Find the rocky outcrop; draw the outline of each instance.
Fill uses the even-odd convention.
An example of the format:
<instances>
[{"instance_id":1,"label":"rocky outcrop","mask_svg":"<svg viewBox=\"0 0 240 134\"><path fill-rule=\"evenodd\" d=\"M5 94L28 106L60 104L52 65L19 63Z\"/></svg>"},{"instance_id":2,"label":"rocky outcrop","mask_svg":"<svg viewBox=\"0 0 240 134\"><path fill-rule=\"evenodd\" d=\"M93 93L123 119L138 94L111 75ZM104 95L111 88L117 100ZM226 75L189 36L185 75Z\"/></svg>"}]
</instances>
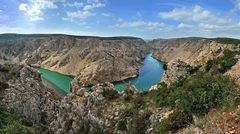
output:
<instances>
[{"instance_id":1,"label":"rocky outcrop","mask_svg":"<svg viewBox=\"0 0 240 134\"><path fill-rule=\"evenodd\" d=\"M178 39L158 39L148 42L148 45L152 47L155 51L153 54L154 57L162 61L169 62L174 60L178 60L178 59L187 63L193 66L200 65L201 65L212 59L220 54L222 50L226 49L226 48L230 49L230 48L234 47L234 45L228 44L223 44L218 42L214 39L196 38L180 38Z\"/></svg>"},{"instance_id":2,"label":"rocky outcrop","mask_svg":"<svg viewBox=\"0 0 240 134\"><path fill-rule=\"evenodd\" d=\"M109 100L109 96L106 96L108 92L114 91L114 86L108 82L104 84L99 84L93 88L93 92L87 92L81 89L76 92L72 92L70 95L65 97L61 102L59 112L57 115L57 119L51 123L51 129L58 134L64 134L69 133L67 134L84 133L93 134L97 133L101 134L102 133L110 133L113 131L114 123L117 121L121 111L125 108L120 97L115 96L112 100ZM108 94L111 95L113 94Z\"/></svg>"},{"instance_id":3,"label":"rocky outcrop","mask_svg":"<svg viewBox=\"0 0 240 134\"><path fill-rule=\"evenodd\" d=\"M163 77L161 81L162 82L166 83L164 84L170 85L176 82L181 79L183 79L190 75L192 68L191 66L184 62L179 60L175 61L172 61L167 64L167 70L165 70Z\"/></svg>"},{"instance_id":4,"label":"rocky outcrop","mask_svg":"<svg viewBox=\"0 0 240 134\"><path fill-rule=\"evenodd\" d=\"M110 38L90 37L77 36L59 35L0 35L0 56L2 60L20 63L29 64L40 66L46 69L59 72L61 73L75 76L77 81L81 84L86 86L89 85L94 85L98 83L105 82L111 82L120 81L129 78L137 76L142 60L147 52L148 48L146 44L143 40L139 38L127 37L114 37Z\"/></svg>"},{"instance_id":5,"label":"rocky outcrop","mask_svg":"<svg viewBox=\"0 0 240 134\"><path fill-rule=\"evenodd\" d=\"M14 71L18 72L19 70L19 76L17 75L12 76L8 81L4 81L10 85L4 91L2 95L1 105L4 105L9 112L13 112L18 115L29 118L36 122L48 123L52 121L55 117L58 107L58 100L59 100L58 96L56 96L42 84L38 73L32 69L28 67L20 66L22 67L16 67L20 69ZM1 72L0 74L2 74L5 72ZM15 67L19 65L14 65ZM9 69L12 70L14 69Z\"/></svg>"}]
</instances>

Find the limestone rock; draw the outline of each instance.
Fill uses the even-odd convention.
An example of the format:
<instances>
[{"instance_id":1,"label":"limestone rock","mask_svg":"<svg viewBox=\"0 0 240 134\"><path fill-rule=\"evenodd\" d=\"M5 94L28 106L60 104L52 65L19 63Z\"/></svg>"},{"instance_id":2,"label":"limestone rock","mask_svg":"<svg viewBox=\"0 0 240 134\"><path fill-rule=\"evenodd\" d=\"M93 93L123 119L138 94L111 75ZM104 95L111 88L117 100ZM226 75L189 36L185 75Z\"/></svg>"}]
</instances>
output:
<instances>
[{"instance_id":1,"label":"limestone rock","mask_svg":"<svg viewBox=\"0 0 240 134\"><path fill-rule=\"evenodd\" d=\"M12 77L13 78L8 81L9 86L4 92L3 96L3 100L1 100L1 104L5 106L8 111L14 112L14 113L31 119L36 122L46 122L46 123L50 122L55 118L56 112L58 105L58 96L56 96L42 84L39 75L36 71L31 68L27 67L23 67L19 70L19 75L17 78L16 76Z\"/></svg>"},{"instance_id":2,"label":"limestone rock","mask_svg":"<svg viewBox=\"0 0 240 134\"><path fill-rule=\"evenodd\" d=\"M161 82L163 82L168 85L172 84L183 78L186 78L189 74L190 76L190 73L192 69L192 67L186 63L182 61L178 60L176 61L172 61L167 64L167 70L165 71L162 79Z\"/></svg>"},{"instance_id":3,"label":"limestone rock","mask_svg":"<svg viewBox=\"0 0 240 134\"><path fill-rule=\"evenodd\" d=\"M162 61L169 62L175 60L179 60L183 61L192 66L202 65L206 63L207 61L212 59L218 56L221 54L221 50L234 48L234 45L230 44L222 44L218 42L213 39L199 38L193 38L189 37L190 38L165 39L156 39L149 42L148 41L148 45L152 47L154 50L153 57L157 59Z\"/></svg>"}]
</instances>

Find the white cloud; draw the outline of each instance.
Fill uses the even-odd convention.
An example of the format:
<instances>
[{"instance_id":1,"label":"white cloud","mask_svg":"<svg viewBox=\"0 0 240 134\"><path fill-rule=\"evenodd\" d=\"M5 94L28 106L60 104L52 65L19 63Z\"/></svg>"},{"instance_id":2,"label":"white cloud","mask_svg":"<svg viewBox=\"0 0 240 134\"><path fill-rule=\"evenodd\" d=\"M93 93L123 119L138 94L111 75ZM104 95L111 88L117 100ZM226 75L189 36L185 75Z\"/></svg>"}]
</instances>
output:
<instances>
[{"instance_id":1,"label":"white cloud","mask_svg":"<svg viewBox=\"0 0 240 134\"><path fill-rule=\"evenodd\" d=\"M28 5L25 3L21 3L19 6L19 10L26 11L27 11L27 9Z\"/></svg>"},{"instance_id":2,"label":"white cloud","mask_svg":"<svg viewBox=\"0 0 240 134\"><path fill-rule=\"evenodd\" d=\"M44 20L43 15L43 10L50 9L54 9L58 8L57 3L61 3L66 1L64 0L28 0L28 3L21 3L19 6L19 10L24 11L26 15L30 17L30 21L35 21Z\"/></svg>"},{"instance_id":3,"label":"white cloud","mask_svg":"<svg viewBox=\"0 0 240 134\"><path fill-rule=\"evenodd\" d=\"M198 30L212 31L223 31L225 30L227 32L231 30L236 30L234 29L239 28L239 22L237 22L228 17L218 15L213 13L209 11L204 9L198 5L197 5L193 7L174 8L173 10L172 10L168 12L161 12L157 15L163 19L168 19L177 21L181 21L181 23L177 25L177 28L186 28L190 29L190 28L194 29L199 28ZM190 23L189 22L192 24L191 26L186 23Z\"/></svg>"},{"instance_id":4,"label":"white cloud","mask_svg":"<svg viewBox=\"0 0 240 134\"><path fill-rule=\"evenodd\" d=\"M105 4L98 2L97 3L93 3L85 5L83 9L84 10L89 11L87 10L92 10L96 8L105 7Z\"/></svg>"},{"instance_id":5,"label":"white cloud","mask_svg":"<svg viewBox=\"0 0 240 134\"><path fill-rule=\"evenodd\" d=\"M68 6L74 6L78 8L76 11L67 12L66 15L67 16L62 19L66 20L70 20L71 22L75 22L72 20L77 19L78 19L82 20L87 18L91 16L94 16L96 14L93 10L98 8L105 7L105 3L101 2L103 1L97 0L88 0L84 3L80 2L81 3L76 3L76 2L72 4L70 3L68 3ZM110 14L102 13L103 16L110 16Z\"/></svg>"},{"instance_id":6,"label":"white cloud","mask_svg":"<svg viewBox=\"0 0 240 134\"><path fill-rule=\"evenodd\" d=\"M240 0L235 0L235 4L234 2L235 6L235 8L238 10L240 10Z\"/></svg>"},{"instance_id":7,"label":"white cloud","mask_svg":"<svg viewBox=\"0 0 240 134\"><path fill-rule=\"evenodd\" d=\"M181 23L180 24L179 23L177 27L180 28L193 28L193 26L189 24Z\"/></svg>"},{"instance_id":8,"label":"white cloud","mask_svg":"<svg viewBox=\"0 0 240 134\"><path fill-rule=\"evenodd\" d=\"M153 22L137 21L134 21L130 22L122 22L118 24L115 24L115 27L124 28L134 28L138 30L148 30L150 31L163 29L165 25L162 23L157 22Z\"/></svg>"},{"instance_id":9,"label":"white cloud","mask_svg":"<svg viewBox=\"0 0 240 134\"><path fill-rule=\"evenodd\" d=\"M2 10L0 10L0 13L4 11Z\"/></svg>"},{"instance_id":10,"label":"white cloud","mask_svg":"<svg viewBox=\"0 0 240 134\"><path fill-rule=\"evenodd\" d=\"M73 3L67 3L63 5L66 7L74 7L79 8L84 6L84 3L82 2L75 2Z\"/></svg>"},{"instance_id":11,"label":"white cloud","mask_svg":"<svg viewBox=\"0 0 240 134\"><path fill-rule=\"evenodd\" d=\"M185 8L176 8L169 12L161 12L157 15L160 15L158 16L164 19L182 20L192 21L196 21L207 20L210 16L211 18L210 12L201 8L201 7L197 5L195 6L194 7L189 9L190 8L183 7Z\"/></svg>"},{"instance_id":12,"label":"white cloud","mask_svg":"<svg viewBox=\"0 0 240 134\"><path fill-rule=\"evenodd\" d=\"M67 12L67 18L68 18L72 20L76 18L80 19L84 19L89 17L95 15L94 13L87 11L81 11L79 10L75 12Z\"/></svg>"}]
</instances>

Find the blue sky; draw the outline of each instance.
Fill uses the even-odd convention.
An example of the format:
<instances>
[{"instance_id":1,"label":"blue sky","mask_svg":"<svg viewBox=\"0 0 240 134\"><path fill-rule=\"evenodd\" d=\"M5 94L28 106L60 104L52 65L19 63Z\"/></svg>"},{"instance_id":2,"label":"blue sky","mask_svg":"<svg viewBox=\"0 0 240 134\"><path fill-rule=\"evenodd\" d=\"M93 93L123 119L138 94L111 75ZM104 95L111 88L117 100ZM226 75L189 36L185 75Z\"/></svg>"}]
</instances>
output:
<instances>
[{"instance_id":1,"label":"blue sky","mask_svg":"<svg viewBox=\"0 0 240 134\"><path fill-rule=\"evenodd\" d=\"M0 0L0 33L59 33L79 35L110 36L134 36L141 37L145 39L162 38L168 38L194 36L209 37L231 37L240 38L240 0Z\"/></svg>"}]
</instances>

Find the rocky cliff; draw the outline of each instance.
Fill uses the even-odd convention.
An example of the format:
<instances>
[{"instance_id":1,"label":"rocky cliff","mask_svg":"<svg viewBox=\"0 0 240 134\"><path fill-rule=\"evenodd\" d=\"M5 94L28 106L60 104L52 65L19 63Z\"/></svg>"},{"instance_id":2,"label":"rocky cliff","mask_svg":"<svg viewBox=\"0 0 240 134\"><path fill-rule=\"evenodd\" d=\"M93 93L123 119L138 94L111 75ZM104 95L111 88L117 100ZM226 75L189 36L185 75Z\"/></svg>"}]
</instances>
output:
<instances>
[{"instance_id":1,"label":"rocky cliff","mask_svg":"<svg viewBox=\"0 0 240 134\"><path fill-rule=\"evenodd\" d=\"M221 53L223 49L229 48L229 49L233 47L233 45L221 42L216 39L196 38L180 38L176 39L158 39L148 42L148 45L152 47L154 50L154 57L160 60L164 61L169 62L173 60L180 60L194 66L203 64L217 56Z\"/></svg>"},{"instance_id":2,"label":"rocky cliff","mask_svg":"<svg viewBox=\"0 0 240 134\"><path fill-rule=\"evenodd\" d=\"M50 90L45 87L42 83L38 73L34 70L28 67L17 65L6 65L4 66L0 65L0 77L1 75L0 83L6 83L0 87L0 105L3 105L8 111L27 118L31 119L36 122L48 123L54 120L58 107L58 103L60 98L54 93Z\"/></svg>"},{"instance_id":3,"label":"rocky cliff","mask_svg":"<svg viewBox=\"0 0 240 134\"><path fill-rule=\"evenodd\" d=\"M89 85L94 85L101 82L112 82L119 81L136 76L141 65L142 60L149 49L148 48L143 40L139 38L127 37L112 37L108 38L92 37L77 36L59 35L24 35L4 34L0 36L0 58L2 62L7 61L18 63L30 64L40 66L47 69L65 74L76 76L77 81L81 84L86 86Z\"/></svg>"}]
</instances>

